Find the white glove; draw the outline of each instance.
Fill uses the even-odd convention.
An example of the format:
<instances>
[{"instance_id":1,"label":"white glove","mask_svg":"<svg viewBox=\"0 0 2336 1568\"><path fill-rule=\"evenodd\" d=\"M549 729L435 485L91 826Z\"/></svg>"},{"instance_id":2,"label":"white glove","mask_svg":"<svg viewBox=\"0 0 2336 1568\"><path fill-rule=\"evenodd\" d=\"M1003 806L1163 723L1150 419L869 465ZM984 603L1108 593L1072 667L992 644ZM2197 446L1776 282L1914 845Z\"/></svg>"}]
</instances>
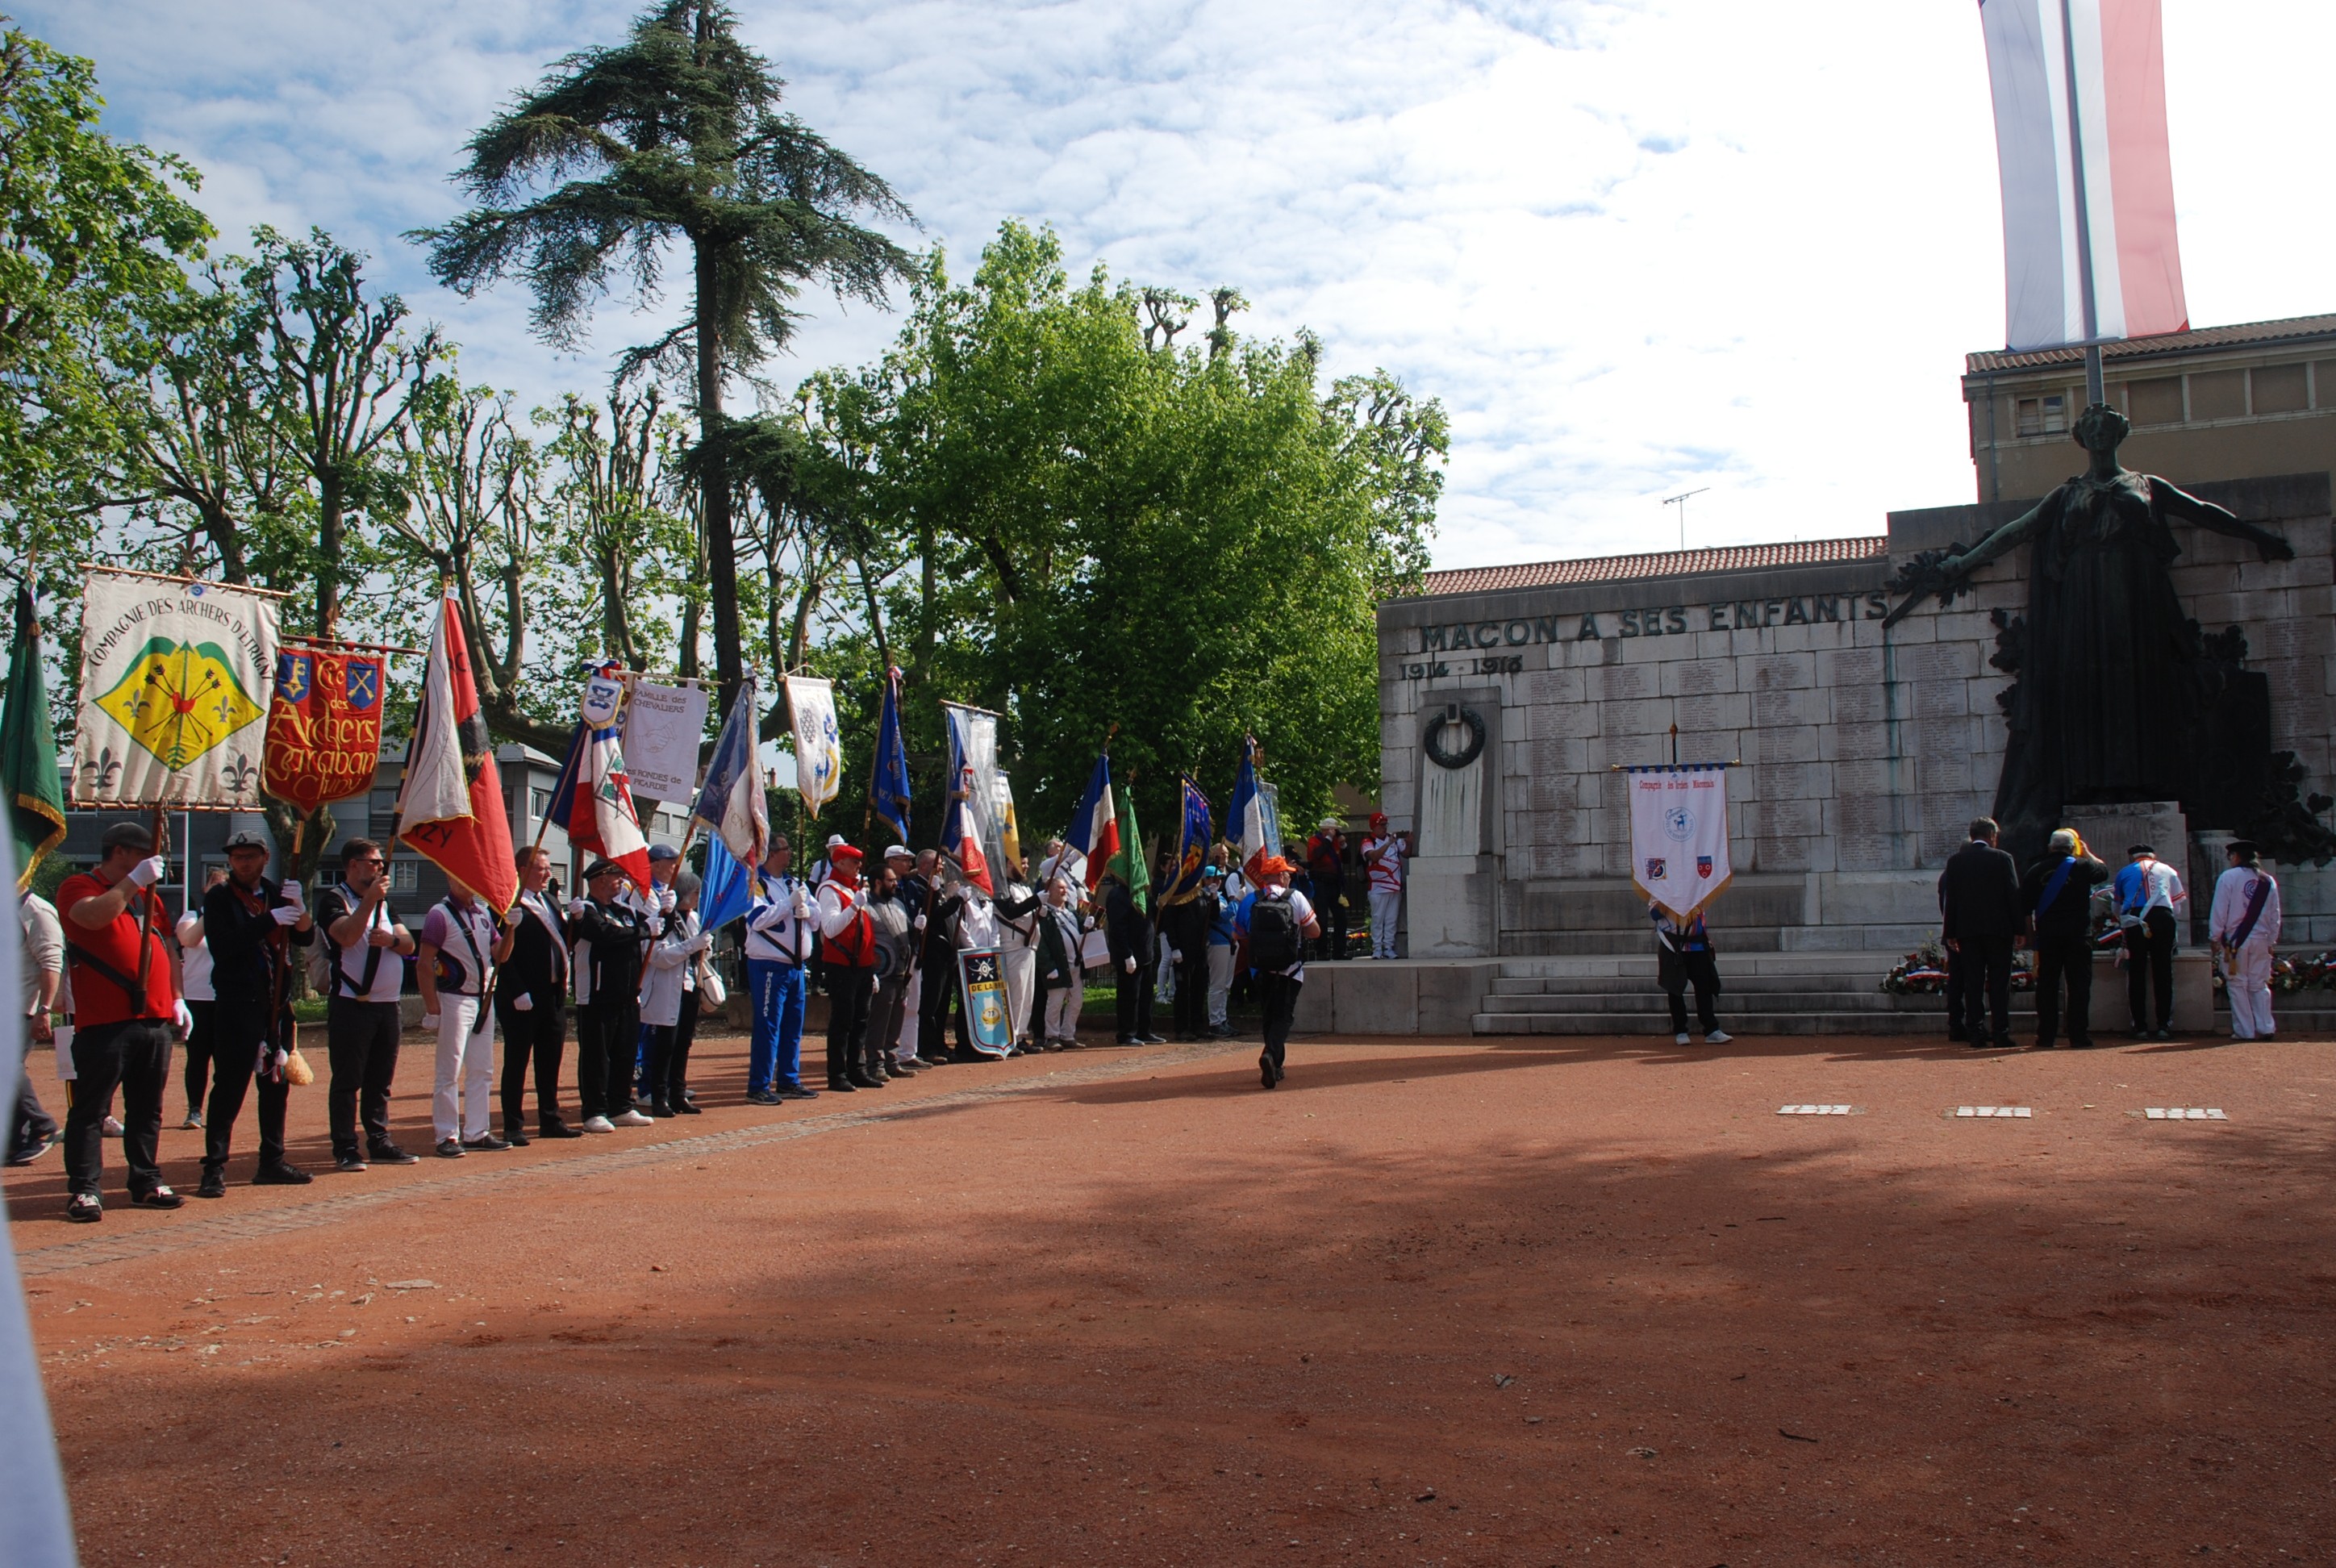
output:
<instances>
[{"instance_id":1,"label":"white glove","mask_svg":"<svg viewBox=\"0 0 2336 1568\"><path fill-rule=\"evenodd\" d=\"M166 862L160 856L151 856L133 866L128 873L128 880L134 885L141 889L151 887L167 872Z\"/></svg>"},{"instance_id":2,"label":"white glove","mask_svg":"<svg viewBox=\"0 0 2336 1568\"><path fill-rule=\"evenodd\" d=\"M570 899L568 908L570 918L580 918L587 911L589 906L588 901L581 899Z\"/></svg>"},{"instance_id":3,"label":"white glove","mask_svg":"<svg viewBox=\"0 0 2336 1568\"><path fill-rule=\"evenodd\" d=\"M297 909L305 909L305 895L302 884L292 881L287 881L281 884L280 891L282 897Z\"/></svg>"},{"instance_id":4,"label":"white glove","mask_svg":"<svg viewBox=\"0 0 2336 1568\"><path fill-rule=\"evenodd\" d=\"M190 1036L194 1022L190 1008L183 999L174 1000L174 1020L182 1036Z\"/></svg>"},{"instance_id":5,"label":"white glove","mask_svg":"<svg viewBox=\"0 0 2336 1568\"><path fill-rule=\"evenodd\" d=\"M1183 956L1180 950L1171 949L1169 954L1172 965L1181 965L1183 961Z\"/></svg>"},{"instance_id":6,"label":"white glove","mask_svg":"<svg viewBox=\"0 0 2336 1568\"><path fill-rule=\"evenodd\" d=\"M914 918L913 930L921 932L926 929L928 921L927 915L920 913Z\"/></svg>"},{"instance_id":7,"label":"white glove","mask_svg":"<svg viewBox=\"0 0 2336 1568\"><path fill-rule=\"evenodd\" d=\"M434 1011L426 1011L420 1021L423 1031L435 1033L440 1026L440 1014Z\"/></svg>"},{"instance_id":8,"label":"white glove","mask_svg":"<svg viewBox=\"0 0 2336 1568\"><path fill-rule=\"evenodd\" d=\"M706 951L710 947L715 938L712 932L702 931L692 939L687 950L694 953Z\"/></svg>"},{"instance_id":9,"label":"white glove","mask_svg":"<svg viewBox=\"0 0 2336 1568\"><path fill-rule=\"evenodd\" d=\"M793 893L792 909L794 918L801 919L808 917L811 911L809 897L800 889Z\"/></svg>"},{"instance_id":10,"label":"white glove","mask_svg":"<svg viewBox=\"0 0 2336 1568\"><path fill-rule=\"evenodd\" d=\"M532 1011L532 999L530 994L521 993L511 1001L511 1010L521 1012Z\"/></svg>"},{"instance_id":11,"label":"white glove","mask_svg":"<svg viewBox=\"0 0 2336 1568\"><path fill-rule=\"evenodd\" d=\"M296 925L303 917L306 911L297 907L277 907L270 911L271 917L279 926L289 927Z\"/></svg>"},{"instance_id":12,"label":"white glove","mask_svg":"<svg viewBox=\"0 0 2336 1568\"><path fill-rule=\"evenodd\" d=\"M660 889L658 896L658 907L661 912L668 913L674 911L676 905L676 895L671 888Z\"/></svg>"},{"instance_id":13,"label":"white glove","mask_svg":"<svg viewBox=\"0 0 2336 1568\"><path fill-rule=\"evenodd\" d=\"M1124 968L1126 973L1134 974L1137 971L1138 966L1136 959L1132 956L1124 960Z\"/></svg>"}]
</instances>

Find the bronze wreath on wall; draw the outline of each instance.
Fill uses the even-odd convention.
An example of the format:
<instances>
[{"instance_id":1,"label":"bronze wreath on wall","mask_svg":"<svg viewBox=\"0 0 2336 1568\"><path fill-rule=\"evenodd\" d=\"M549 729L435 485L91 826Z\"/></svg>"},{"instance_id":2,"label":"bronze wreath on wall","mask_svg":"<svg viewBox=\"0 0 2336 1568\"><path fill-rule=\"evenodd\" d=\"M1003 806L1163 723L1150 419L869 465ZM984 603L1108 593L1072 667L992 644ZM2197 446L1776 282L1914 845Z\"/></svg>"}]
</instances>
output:
<instances>
[{"instance_id":1,"label":"bronze wreath on wall","mask_svg":"<svg viewBox=\"0 0 2336 1568\"><path fill-rule=\"evenodd\" d=\"M1448 704L1443 715L1434 721L1426 731L1424 743L1426 755L1432 762L1446 769L1459 769L1476 760L1486 745L1487 731L1484 719L1474 709ZM1465 741L1457 752L1445 750L1443 739L1446 727L1456 724L1465 730Z\"/></svg>"}]
</instances>

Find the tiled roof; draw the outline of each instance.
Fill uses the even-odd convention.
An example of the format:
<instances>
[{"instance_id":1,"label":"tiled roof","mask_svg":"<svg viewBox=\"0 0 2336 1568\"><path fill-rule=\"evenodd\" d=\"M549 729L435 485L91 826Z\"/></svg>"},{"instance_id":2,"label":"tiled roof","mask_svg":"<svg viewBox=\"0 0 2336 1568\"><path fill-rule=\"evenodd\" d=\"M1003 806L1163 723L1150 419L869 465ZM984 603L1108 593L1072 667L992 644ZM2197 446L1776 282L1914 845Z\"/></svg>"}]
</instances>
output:
<instances>
[{"instance_id":1,"label":"tiled roof","mask_svg":"<svg viewBox=\"0 0 2336 1568\"><path fill-rule=\"evenodd\" d=\"M2336 314L2201 328L2103 345L2104 362L2175 353L2276 343L2283 340L2336 336ZM2084 356L2081 347L2070 346L2022 352L1986 351L1967 354L1967 375L1974 375L2081 365Z\"/></svg>"},{"instance_id":2,"label":"tiled roof","mask_svg":"<svg viewBox=\"0 0 2336 1568\"><path fill-rule=\"evenodd\" d=\"M1516 589L1572 585L1879 560L1888 555L1888 536L1876 536L1763 544L1430 571L1424 575L1421 598Z\"/></svg>"}]
</instances>

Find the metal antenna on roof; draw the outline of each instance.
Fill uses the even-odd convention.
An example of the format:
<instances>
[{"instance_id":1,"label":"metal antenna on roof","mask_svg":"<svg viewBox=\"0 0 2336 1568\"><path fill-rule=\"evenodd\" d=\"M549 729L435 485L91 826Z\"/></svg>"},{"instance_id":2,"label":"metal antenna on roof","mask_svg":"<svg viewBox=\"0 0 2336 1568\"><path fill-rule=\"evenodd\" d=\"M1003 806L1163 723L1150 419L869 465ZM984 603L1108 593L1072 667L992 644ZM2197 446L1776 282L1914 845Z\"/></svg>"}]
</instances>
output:
<instances>
[{"instance_id":1,"label":"metal antenna on roof","mask_svg":"<svg viewBox=\"0 0 2336 1568\"><path fill-rule=\"evenodd\" d=\"M1679 506L1680 550L1685 550L1685 523L1686 511L1685 502L1691 495L1707 492L1710 487L1706 486L1663 500L1663 504Z\"/></svg>"}]
</instances>

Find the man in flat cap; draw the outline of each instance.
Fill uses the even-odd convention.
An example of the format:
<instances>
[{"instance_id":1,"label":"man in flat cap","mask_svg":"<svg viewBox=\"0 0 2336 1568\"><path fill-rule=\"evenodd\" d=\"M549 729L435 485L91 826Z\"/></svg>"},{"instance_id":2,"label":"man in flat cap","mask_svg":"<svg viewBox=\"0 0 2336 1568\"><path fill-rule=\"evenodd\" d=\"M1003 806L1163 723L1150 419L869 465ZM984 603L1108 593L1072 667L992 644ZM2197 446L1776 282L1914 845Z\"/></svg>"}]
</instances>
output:
<instances>
[{"instance_id":1,"label":"man in flat cap","mask_svg":"<svg viewBox=\"0 0 2336 1568\"><path fill-rule=\"evenodd\" d=\"M248 1089L257 1082L260 1153L253 1184L306 1184L312 1178L286 1158L285 1128L289 1086L283 1072L293 1044L290 948L313 943L315 923L296 882L273 883L264 875L271 854L270 842L255 831L238 830L227 840L228 878L207 891L201 908L204 941L211 955L214 989L212 1080L204 1127L206 1148L199 1198L223 1198L233 1128Z\"/></svg>"},{"instance_id":2,"label":"man in flat cap","mask_svg":"<svg viewBox=\"0 0 2336 1568\"><path fill-rule=\"evenodd\" d=\"M176 933L153 890L168 871L147 828L127 821L107 828L100 840L103 856L96 868L64 880L55 901L64 931L76 1028L71 1044L75 1076L70 1086L64 1151L69 1194L66 1219L79 1222L102 1221L102 1126L117 1087L122 1095L122 1150L131 1202L140 1206L176 1210L184 1200L160 1178L158 1143L173 1032L186 1034L192 1018L179 993Z\"/></svg>"}]
</instances>

